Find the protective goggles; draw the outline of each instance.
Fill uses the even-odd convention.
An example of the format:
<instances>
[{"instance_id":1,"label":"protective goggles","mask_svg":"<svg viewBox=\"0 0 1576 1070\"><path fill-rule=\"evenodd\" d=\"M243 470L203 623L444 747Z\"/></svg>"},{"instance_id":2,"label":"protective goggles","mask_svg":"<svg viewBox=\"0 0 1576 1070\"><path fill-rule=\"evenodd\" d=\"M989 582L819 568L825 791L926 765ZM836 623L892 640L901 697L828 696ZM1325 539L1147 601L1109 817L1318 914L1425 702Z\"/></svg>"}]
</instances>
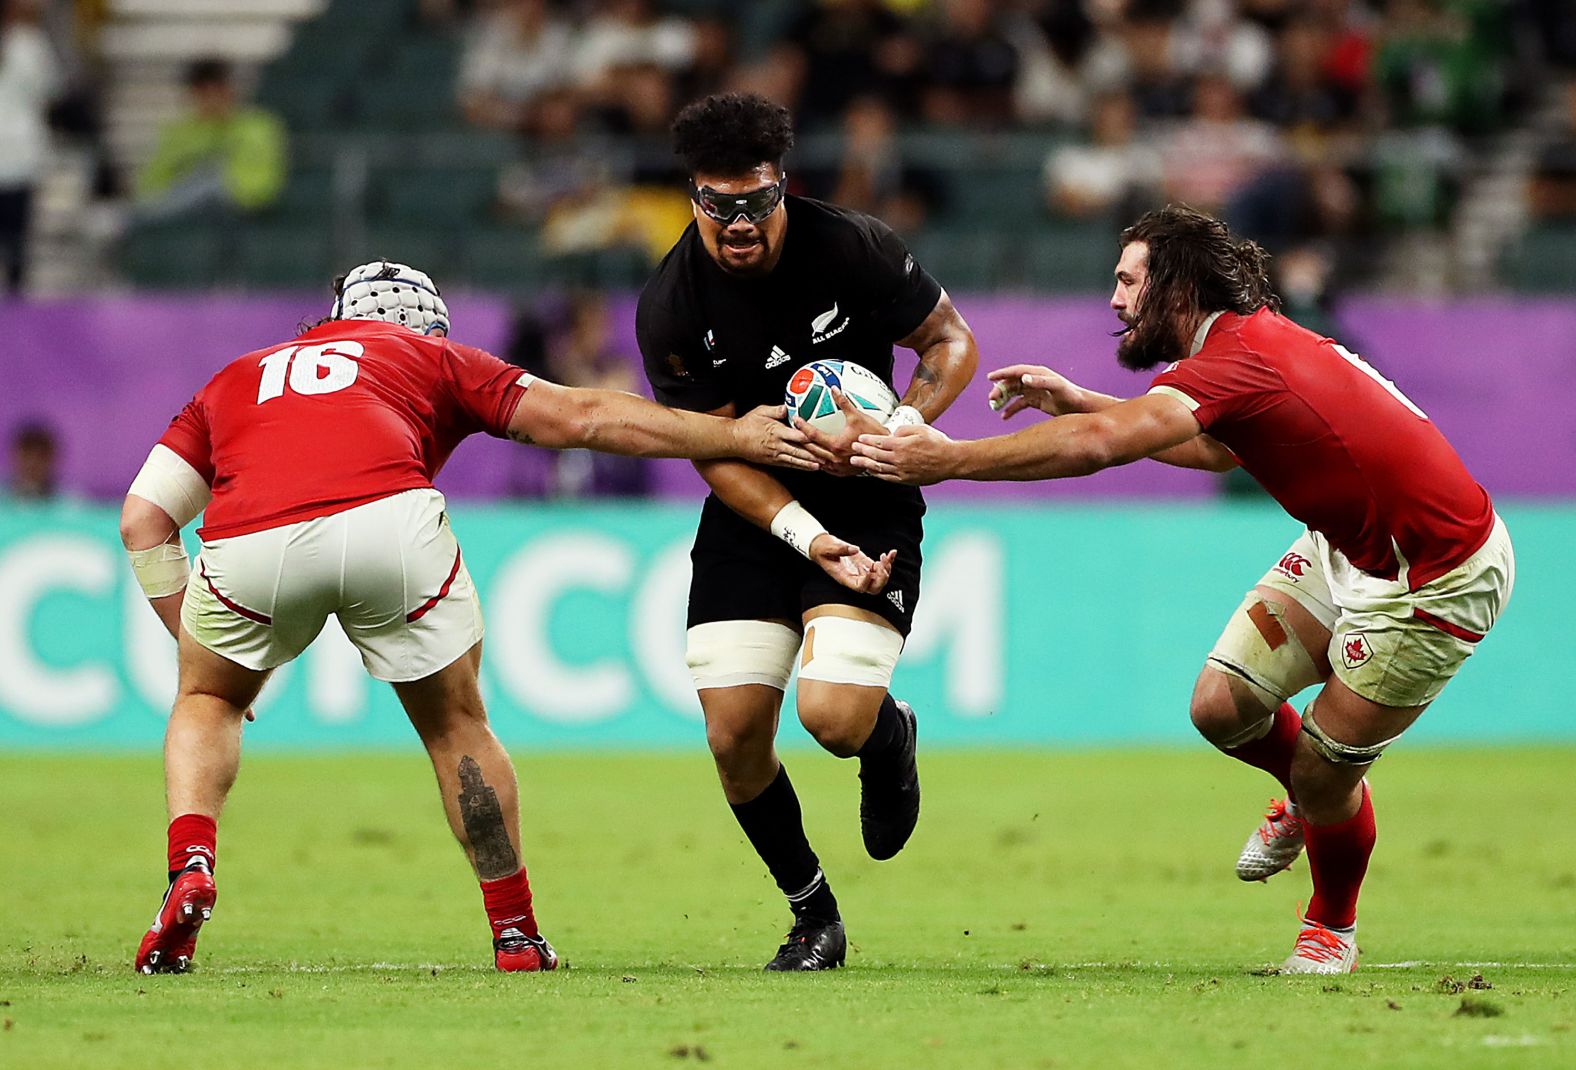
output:
<instances>
[{"instance_id":1,"label":"protective goggles","mask_svg":"<svg viewBox=\"0 0 1576 1070\"><path fill-rule=\"evenodd\" d=\"M691 198L709 218L725 226L730 224L742 215L748 223L758 225L771 215L782 201L785 191L787 177L785 173L777 183L741 195L725 194L717 191L708 186L697 187L691 182Z\"/></svg>"}]
</instances>

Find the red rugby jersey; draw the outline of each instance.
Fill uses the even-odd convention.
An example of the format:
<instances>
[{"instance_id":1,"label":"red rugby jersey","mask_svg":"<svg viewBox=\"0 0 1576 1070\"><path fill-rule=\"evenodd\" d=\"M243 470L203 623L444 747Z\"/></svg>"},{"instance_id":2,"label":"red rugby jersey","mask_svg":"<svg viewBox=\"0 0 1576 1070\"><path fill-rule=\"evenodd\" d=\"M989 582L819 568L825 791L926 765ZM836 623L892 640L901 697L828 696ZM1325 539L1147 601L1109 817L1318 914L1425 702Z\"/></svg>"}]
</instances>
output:
<instances>
[{"instance_id":1,"label":"red rugby jersey","mask_svg":"<svg viewBox=\"0 0 1576 1070\"><path fill-rule=\"evenodd\" d=\"M338 512L407 490L427 487L460 441L478 430L502 437L531 376L486 352L381 321L345 320L325 323L284 344L247 354L223 368L173 420L159 441L185 459L208 481L214 493L199 534L205 539L235 536Z\"/></svg>"},{"instance_id":2,"label":"red rugby jersey","mask_svg":"<svg viewBox=\"0 0 1576 1070\"><path fill-rule=\"evenodd\" d=\"M1205 430L1232 451L1242 465L1294 517L1320 533L1358 569L1380 578L1400 580L1413 590L1459 565L1486 542L1493 526L1493 504L1440 431L1396 387L1350 351L1264 308L1248 316L1227 312L1218 316L1197 353L1172 365L1155 378L1150 391L1171 394L1188 404Z\"/></svg>"}]
</instances>

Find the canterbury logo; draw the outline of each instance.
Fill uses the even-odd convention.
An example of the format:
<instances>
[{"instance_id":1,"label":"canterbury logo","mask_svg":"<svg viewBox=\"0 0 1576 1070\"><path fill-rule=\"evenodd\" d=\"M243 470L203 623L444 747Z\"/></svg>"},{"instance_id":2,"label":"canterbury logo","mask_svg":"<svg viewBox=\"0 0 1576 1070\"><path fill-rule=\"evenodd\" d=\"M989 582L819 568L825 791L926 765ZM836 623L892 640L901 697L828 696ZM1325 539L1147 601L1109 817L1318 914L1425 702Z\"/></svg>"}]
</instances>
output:
<instances>
[{"instance_id":1,"label":"canterbury logo","mask_svg":"<svg viewBox=\"0 0 1576 1070\"><path fill-rule=\"evenodd\" d=\"M1292 578L1299 578L1303 576L1311 563L1307 558L1295 552L1289 552L1277 563L1276 570Z\"/></svg>"}]
</instances>

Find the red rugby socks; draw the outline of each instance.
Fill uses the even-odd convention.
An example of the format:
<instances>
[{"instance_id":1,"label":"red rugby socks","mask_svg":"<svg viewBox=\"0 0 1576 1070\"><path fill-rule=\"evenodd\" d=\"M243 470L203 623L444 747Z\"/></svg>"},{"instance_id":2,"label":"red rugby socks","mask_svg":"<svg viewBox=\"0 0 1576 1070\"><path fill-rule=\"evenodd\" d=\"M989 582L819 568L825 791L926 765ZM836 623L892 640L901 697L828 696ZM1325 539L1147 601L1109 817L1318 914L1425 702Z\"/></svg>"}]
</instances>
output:
<instances>
[{"instance_id":1,"label":"red rugby socks","mask_svg":"<svg viewBox=\"0 0 1576 1070\"><path fill-rule=\"evenodd\" d=\"M1335 825L1317 826L1305 821L1306 850L1311 872L1314 892L1306 913L1306 919L1334 929L1350 929L1355 923L1357 900L1376 840L1376 826L1368 785L1363 783L1361 806L1352 817Z\"/></svg>"},{"instance_id":2,"label":"red rugby socks","mask_svg":"<svg viewBox=\"0 0 1576 1070\"><path fill-rule=\"evenodd\" d=\"M167 834L168 867L172 880L175 874L193 864L200 863L211 872L214 868L216 853L216 822L214 818L198 814L182 814L170 822Z\"/></svg>"},{"instance_id":3,"label":"red rugby socks","mask_svg":"<svg viewBox=\"0 0 1576 1070\"><path fill-rule=\"evenodd\" d=\"M524 866L516 874L494 880L479 881L484 904L495 939L503 936L506 930L517 929L527 937L538 937L539 932L532 906L532 894Z\"/></svg>"},{"instance_id":4,"label":"red rugby socks","mask_svg":"<svg viewBox=\"0 0 1576 1070\"><path fill-rule=\"evenodd\" d=\"M1300 716L1291 703L1282 703L1273 716L1273 723L1268 733L1260 738L1233 748L1223 749L1224 753L1272 775L1285 789L1289 798L1293 798L1291 791L1291 766L1302 724Z\"/></svg>"}]
</instances>

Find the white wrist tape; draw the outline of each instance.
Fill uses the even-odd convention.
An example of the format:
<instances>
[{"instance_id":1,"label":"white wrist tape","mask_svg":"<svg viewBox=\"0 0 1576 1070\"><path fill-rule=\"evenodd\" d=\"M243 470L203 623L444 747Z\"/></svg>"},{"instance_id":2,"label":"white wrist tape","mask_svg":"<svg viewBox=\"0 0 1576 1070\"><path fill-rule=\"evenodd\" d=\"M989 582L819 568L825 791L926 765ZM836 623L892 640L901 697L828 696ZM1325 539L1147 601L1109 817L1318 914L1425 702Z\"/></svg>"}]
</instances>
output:
<instances>
[{"instance_id":1,"label":"white wrist tape","mask_svg":"<svg viewBox=\"0 0 1576 1070\"><path fill-rule=\"evenodd\" d=\"M179 528L187 525L205 508L211 498L211 490L201 475L184 458L166 446L156 443L128 492L148 501L165 511Z\"/></svg>"},{"instance_id":2,"label":"white wrist tape","mask_svg":"<svg viewBox=\"0 0 1576 1070\"><path fill-rule=\"evenodd\" d=\"M887 419L884 424L887 431L892 432L903 426L923 426L926 422L923 416L916 408L906 405L901 405Z\"/></svg>"},{"instance_id":3,"label":"white wrist tape","mask_svg":"<svg viewBox=\"0 0 1576 1070\"><path fill-rule=\"evenodd\" d=\"M146 596L151 599L163 597L176 593L186 585L189 574L189 557L184 547L178 543L165 543L148 549L127 551L135 578Z\"/></svg>"},{"instance_id":4,"label":"white wrist tape","mask_svg":"<svg viewBox=\"0 0 1576 1070\"><path fill-rule=\"evenodd\" d=\"M807 558L810 558L810 546L817 536L827 532L826 528L796 500L791 500L776 513L770 524L771 534L785 542Z\"/></svg>"}]
</instances>

